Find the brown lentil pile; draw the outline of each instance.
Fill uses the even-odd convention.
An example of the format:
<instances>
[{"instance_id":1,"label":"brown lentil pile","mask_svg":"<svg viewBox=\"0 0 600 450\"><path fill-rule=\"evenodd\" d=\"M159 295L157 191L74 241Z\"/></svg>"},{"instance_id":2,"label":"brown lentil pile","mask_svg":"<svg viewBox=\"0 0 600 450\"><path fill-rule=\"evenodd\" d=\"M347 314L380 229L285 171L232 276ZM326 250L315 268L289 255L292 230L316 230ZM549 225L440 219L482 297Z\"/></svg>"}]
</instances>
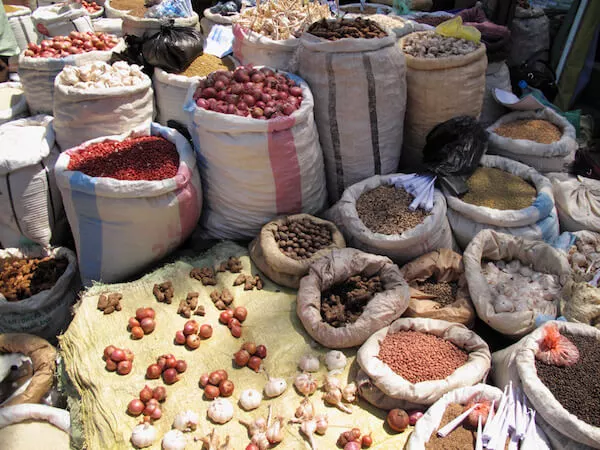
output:
<instances>
[{"instance_id":1,"label":"brown lentil pile","mask_svg":"<svg viewBox=\"0 0 600 450\"><path fill-rule=\"evenodd\" d=\"M135 17L143 17L147 9L145 5L145 0L110 0L110 6L115 9L123 11L128 11L128 14Z\"/></svg>"},{"instance_id":2,"label":"brown lentil pile","mask_svg":"<svg viewBox=\"0 0 600 450\"><path fill-rule=\"evenodd\" d=\"M579 361L571 367L562 367L546 364L536 359L535 363L538 377L546 386L563 407L570 413L575 415L581 420L595 427L600 427L600 379L597 375L600 370L600 352L599 348L600 342L594 336L580 336L565 332L560 333L567 338L579 349Z\"/></svg>"},{"instance_id":3,"label":"brown lentil pile","mask_svg":"<svg viewBox=\"0 0 600 450\"><path fill-rule=\"evenodd\" d=\"M357 38L370 39L387 37L387 32L374 22L368 19L358 17L355 19L341 19L331 20L323 19L312 24L307 31L311 34L329 40L336 40L346 38Z\"/></svg>"},{"instance_id":4,"label":"brown lentil pile","mask_svg":"<svg viewBox=\"0 0 600 450\"><path fill-rule=\"evenodd\" d=\"M278 226L274 234L275 239L282 253L291 258L297 260L301 260L311 258L316 252L327 247L332 244L332 233L328 226L324 224L318 224L307 218L300 220L288 221L283 225Z\"/></svg>"},{"instance_id":5,"label":"brown lentil pile","mask_svg":"<svg viewBox=\"0 0 600 450\"><path fill-rule=\"evenodd\" d=\"M338 328L356 322L362 313L367 304L373 297L377 293L383 291L383 286L378 275L367 277L363 275L356 275L339 284L333 286L328 290L321 293L321 318L334 327Z\"/></svg>"},{"instance_id":6,"label":"brown lentil pile","mask_svg":"<svg viewBox=\"0 0 600 450\"><path fill-rule=\"evenodd\" d=\"M365 192L360 196L356 203L357 212L359 217L368 229L375 233L379 233L389 235L400 234L415 227L421 223L430 214L420 209L411 212L408 208L414 197L403 189L392 186L380 186L370 191Z\"/></svg>"},{"instance_id":7,"label":"brown lentil pile","mask_svg":"<svg viewBox=\"0 0 600 450\"><path fill-rule=\"evenodd\" d=\"M412 383L417 383L432 380L442 380L449 376L457 369L466 363L469 354L451 342L432 334L416 331L401 331L393 334L387 334L380 344L379 359L390 367L394 372Z\"/></svg>"},{"instance_id":8,"label":"brown lentil pile","mask_svg":"<svg viewBox=\"0 0 600 450\"><path fill-rule=\"evenodd\" d=\"M43 257L45 258L8 258L2 261L1 265L0 284L0 293L9 301L18 301L26 299L42 291L47 290L52 288L65 271L68 265L68 261L62 258Z\"/></svg>"},{"instance_id":9,"label":"brown lentil pile","mask_svg":"<svg viewBox=\"0 0 600 450\"><path fill-rule=\"evenodd\" d=\"M465 428L464 426L460 425L444 438L437 437L437 431L446 425L464 412L464 406L456 403L452 403L447 406L437 430L433 432L429 440L425 446L425 450L457 450L474 449L476 441L476 433Z\"/></svg>"},{"instance_id":10,"label":"brown lentil pile","mask_svg":"<svg viewBox=\"0 0 600 450\"><path fill-rule=\"evenodd\" d=\"M222 70L232 71L235 67L234 64L230 58L221 58L205 53L203 53L194 59L194 61L180 75L191 77L195 76L204 77L215 71Z\"/></svg>"},{"instance_id":11,"label":"brown lentil pile","mask_svg":"<svg viewBox=\"0 0 600 450\"><path fill-rule=\"evenodd\" d=\"M531 206L536 196L536 189L526 181L519 177L508 172L495 168L479 167L468 180L467 183L469 190L462 198L464 202L478 206L482 206L500 210L518 210Z\"/></svg>"},{"instance_id":12,"label":"brown lentil pile","mask_svg":"<svg viewBox=\"0 0 600 450\"><path fill-rule=\"evenodd\" d=\"M458 282L454 281L448 282L438 282L431 278L430 279L416 283L416 288L425 293L430 295L434 295L437 297L433 300L442 306L446 306L455 302L456 296L458 289Z\"/></svg>"},{"instance_id":13,"label":"brown lentil pile","mask_svg":"<svg viewBox=\"0 0 600 450\"><path fill-rule=\"evenodd\" d=\"M514 139L520 139L532 141L544 144L549 144L561 140L562 132L558 127L549 121L537 119L529 120L518 120L501 125L493 131L498 135Z\"/></svg>"}]
</instances>

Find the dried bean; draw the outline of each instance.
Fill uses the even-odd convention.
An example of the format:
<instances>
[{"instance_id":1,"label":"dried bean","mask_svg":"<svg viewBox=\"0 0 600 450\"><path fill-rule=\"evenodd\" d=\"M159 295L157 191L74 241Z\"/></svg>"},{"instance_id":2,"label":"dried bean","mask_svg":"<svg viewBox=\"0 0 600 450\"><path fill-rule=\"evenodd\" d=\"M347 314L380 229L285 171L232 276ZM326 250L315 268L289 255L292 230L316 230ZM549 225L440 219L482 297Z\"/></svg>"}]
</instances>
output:
<instances>
[{"instance_id":1,"label":"dried bean","mask_svg":"<svg viewBox=\"0 0 600 450\"><path fill-rule=\"evenodd\" d=\"M206 53L204 53L194 59L190 65L179 75L190 77L197 76L204 77L215 71L221 70L232 71L235 67L231 59L227 58L222 59Z\"/></svg>"},{"instance_id":2,"label":"dried bean","mask_svg":"<svg viewBox=\"0 0 600 450\"><path fill-rule=\"evenodd\" d=\"M274 237L280 250L287 256L296 260L303 260L313 256L305 250L311 246L319 250L327 247L332 244L332 232L326 224L318 224L307 218L292 221L287 220L284 225L279 225L274 233ZM281 229L285 226L285 232ZM291 242L286 239L292 238Z\"/></svg>"},{"instance_id":3,"label":"dried bean","mask_svg":"<svg viewBox=\"0 0 600 450\"><path fill-rule=\"evenodd\" d=\"M458 289L458 282L454 281L450 282L437 282L431 278L430 279L416 283L416 288L424 293L436 296L432 300L438 303L442 306L446 306L455 302L456 296Z\"/></svg>"}]
</instances>

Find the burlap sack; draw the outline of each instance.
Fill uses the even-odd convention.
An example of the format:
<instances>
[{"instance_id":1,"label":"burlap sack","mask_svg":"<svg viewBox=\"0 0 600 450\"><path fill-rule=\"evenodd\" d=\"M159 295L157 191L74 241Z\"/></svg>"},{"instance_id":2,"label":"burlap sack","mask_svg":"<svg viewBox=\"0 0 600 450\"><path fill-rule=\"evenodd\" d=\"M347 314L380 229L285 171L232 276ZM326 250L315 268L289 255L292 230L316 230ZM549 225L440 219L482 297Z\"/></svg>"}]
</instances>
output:
<instances>
[{"instance_id":1,"label":"burlap sack","mask_svg":"<svg viewBox=\"0 0 600 450\"><path fill-rule=\"evenodd\" d=\"M556 178L552 177L552 187L559 218L561 230L568 231L590 230L591 231L600 232L600 181L594 179L578 176L575 178L571 178L564 180L560 180Z\"/></svg>"},{"instance_id":2,"label":"burlap sack","mask_svg":"<svg viewBox=\"0 0 600 450\"><path fill-rule=\"evenodd\" d=\"M473 239L463 254L463 259L469 291L479 318L494 329L507 336L514 338L519 338L532 331L535 327L536 312L530 311L520 311L500 313L496 313L493 304L495 299L492 295L485 277L482 271L482 261L487 260L496 261L501 260L510 261L516 259L527 265L531 265L534 271L558 275L563 285L569 280L571 269L565 255L544 242L530 240L497 232L492 230L483 230Z\"/></svg>"},{"instance_id":3,"label":"burlap sack","mask_svg":"<svg viewBox=\"0 0 600 450\"><path fill-rule=\"evenodd\" d=\"M399 169L412 168L417 169L422 167L422 153L427 135L433 127L454 117L462 115L480 117L485 91L487 60L485 45L481 44L477 50L464 56L454 56L443 58L425 58L415 57L405 53L407 96L403 146ZM398 45L403 49L406 37L401 39Z\"/></svg>"},{"instance_id":4,"label":"burlap sack","mask_svg":"<svg viewBox=\"0 0 600 450\"><path fill-rule=\"evenodd\" d=\"M537 376L535 365L535 355L539 347L538 342L544 334L544 327L540 327L514 345L493 355L493 370L492 375L495 386L503 386L512 381L513 388L521 386L530 403L540 417L561 436L549 437L556 442L563 442L558 447L555 443L554 448L572 448L580 449L589 446L593 448L600 448L600 427L595 427L580 420L564 408ZM546 324L556 324L561 333L567 331L575 335L594 336L600 340L600 330L588 325L557 321L553 321Z\"/></svg>"},{"instance_id":5,"label":"burlap sack","mask_svg":"<svg viewBox=\"0 0 600 450\"><path fill-rule=\"evenodd\" d=\"M411 288L410 292L411 298L407 309L403 315L407 317L416 317L443 320L450 322L460 323L469 327L473 325L475 317L475 311L471 301L464 271L464 266L461 255L447 248L443 248L424 255L409 263L401 268L401 273ZM424 281L430 278L440 282L446 282L457 281L459 286L454 303L444 306L433 300L434 296L418 290L416 281Z\"/></svg>"},{"instance_id":6,"label":"burlap sack","mask_svg":"<svg viewBox=\"0 0 600 450\"><path fill-rule=\"evenodd\" d=\"M565 286L561 300L561 315L565 317L568 321L587 324L600 329L600 289L585 282L575 282L571 280Z\"/></svg>"},{"instance_id":7,"label":"burlap sack","mask_svg":"<svg viewBox=\"0 0 600 450\"><path fill-rule=\"evenodd\" d=\"M376 331L388 325L403 314L409 302L409 289L398 268L389 258L370 254L348 248L333 251L310 266L309 273L301 280L297 300L297 314L309 335L319 343L329 348L347 348L361 345ZM364 311L355 323L343 327L335 328L323 320L320 313L322 292L327 290L336 284L340 283L357 274L363 274L367 276L379 275L385 290L375 295L367 304Z\"/></svg>"},{"instance_id":8,"label":"burlap sack","mask_svg":"<svg viewBox=\"0 0 600 450\"><path fill-rule=\"evenodd\" d=\"M178 260L132 283L109 285L96 285L84 293L73 324L61 338L61 350L70 382L82 399L74 405L81 407L81 413L71 412L72 429L82 426L86 442L77 448L100 449L118 449L131 448L129 438L140 418L131 418L126 411L128 402L139 395L140 389L147 384L152 387L164 385L161 380L145 380L146 368L161 354L170 353L187 361L188 367L177 383L167 387L168 397L162 409L162 418L154 423L160 438L171 428L175 415L189 408L199 414L200 422L193 436L202 437L215 428L222 442L228 434L231 438L231 449L244 449L249 441L247 430L238 419L251 421L259 417L266 418L270 406L274 414L291 418L302 399L293 387L299 359L308 352L322 358L328 349L311 346L311 339L305 332L295 312L296 293L265 280L264 290L244 291L243 286L233 287L233 281L239 276L228 272L217 274L217 286L205 286L188 276L192 267L215 266L230 256L240 256L243 274L257 273L244 248L226 241L215 246L207 253L193 259ZM403 447L408 433L391 436L382 428L380 418L362 404L352 405L353 413L347 414L335 408L324 406L318 392L311 398L318 412L327 414L331 423L342 429L350 429L358 423L373 430L373 441L382 443L380 450L395 450ZM206 410L209 403L197 385L200 374L224 368L236 387L229 400L234 404L234 418L227 424L216 426L207 419ZM178 302L190 291L200 292L199 303L207 308L205 317L193 316L199 323L210 323L214 331L211 338L203 341L199 349L192 351L172 344L175 331L182 328L187 319L176 314ZM218 322L220 311L214 307L209 297L210 291L228 288L235 297L234 304L248 308L248 316L242 327L242 339L234 339L227 328ZM258 409L245 413L238 405L241 391L251 388L262 391L266 381L265 372L274 377L283 377L289 386L280 397L263 401ZM232 368L232 356L246 340L267 345L268 354L263 362L264 372L257 373L247 368ZM125 377L105 371L102 356L103 348L110 344L131 349L135 355L132 372ZM140 306L150 306L156 310L157 327L153 333L138 340L131 340L126 329L127 320ZM122 311L107 315L97 310L98 295L104 292L119 292L123 294ZM284 441L277 446L277 450L296 450L307 447L297 425L286 424ZM152 295L153 284L171 280L176 291L172 305L156 302ZM314 436L319 449L332 449L339 434L331 429L323 436ZM340 379L344 385L349 382L355 352L344 351L349 361ZM328 371L322 363L314 377L320 382ZM188 433L188 448L200 448ZM161 449L160 439L150 449Z\"/></svg>"},{"instance_id":9,"label":"burlap sack","mask_svg":"<svg viewBox=\"0 0 600 450\"><path fill-rule=\"evenodd\" d=\"M39 337L27 334L11 333L6 334L0 334L0 353L21 353L31 358L33 369L33 376L28 386L23 393L14 397L1 406L4 407L26 403L39 403L52 386L56 367L56 349L45 340Z\"/></svg>"},{"instance_id":10,"label":"burlap sack","mask_svg":"<svg viewBox=\"0 0 600 450\"><path fill-rule=\"evenodd\" d=\"M357 360L361 368L368 376L373 384L386 396L390 398L386 402L387 406L402 408L410 408L416 405L426 406L432 404L438 400L445 394L457 388L474 385L485 379L490 368L491 356L487 343L476 334L460 324L452 323L440 320L416 318L401 318L384 328L371 335L367 341L362 345L357 354ZM436 335L453 343L469 353L467 362L444 380L434 380L417 383L411 383L397 374L386 364L378 358L380 343L387 334L391 334L408 330L419 331ZM364 397L370 402L370 398ZM380 407L379 403L374 405Z\"/></svg>"},{"instance_id":11,"label":"burlap sack","mask_svg":"<svg viewBox=\"0 0 600 450\"><path fill-rule=\"evenodd\" d=\"M345 248L346 244L343 236L336 226L332 223L307 214L298 214L276 219L263 226L260 233L249 245L250 257L259 269L273 281L287 287L298 289L300 283L300 279L308 273L310 265L315 261L331 252L334 248ZM332 244L326 248L317 252L310 258L302 260L295 260L285 255L280 249L274 235L278 226L290 221L298 221L299 220L308 219L316 223L326 225L332 233Z\"/></svg>"}]
</instances>

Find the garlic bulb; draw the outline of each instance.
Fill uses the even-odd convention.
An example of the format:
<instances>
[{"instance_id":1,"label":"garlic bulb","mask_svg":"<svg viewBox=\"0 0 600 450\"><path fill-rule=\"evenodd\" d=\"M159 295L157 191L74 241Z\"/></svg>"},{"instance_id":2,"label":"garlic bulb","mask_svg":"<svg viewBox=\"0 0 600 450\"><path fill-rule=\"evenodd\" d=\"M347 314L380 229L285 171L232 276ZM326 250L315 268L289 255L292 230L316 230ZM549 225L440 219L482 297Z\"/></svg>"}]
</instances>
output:
<instances>
[{"instance_id":1,"label":"garlic bulb","mask_svg":"<svg viewBox=\"0 0 600 450\"><path fill-rule=\"evenodd\" d=\"M138 425L133 429L131 439L131 443L137 448L143 448L150 447L157 440L158 434L156 428L152 425L148 423L144 423Z\"/></svg>"},{"instance_id":2,"label":"garlic bulb","mask_svg":"<svg viewBox=\"0 0 600 450\"><path fill-rule=\"evenodd\" d=\"M255 433L251 438L251 444L253 444L257 446L259 450L265 450L269 449L270 445L270 444L269 440L268 440L265 432Z\"/></svg>"},{"instance_id":3,"label":"garlic bulb","mask_svg":"<svg viewBox=\"0 0 600 450\"><path fill-rule=\"evenodd\" d=\"M308 398L304 398L300 404L297 408L295 412L295 418L301 419L312 418L314 415L314 407L311 402Z\"/></svg>"},{"instance_id":4,"label":"garlic bulb","mask_svg":"<svg viewBox=\"0 0 600 450\"><path fill-rule=\"evenodd\" d=\"M228 400L224 398L216 398L210 405L207 411L208 417L213 421L219 424L223 424L227 422L232 419L234 411L233 404Z\"/></svg>"},{"instance_id":5,"label":"garlic bulb","mask_svg":"<svg viewBox=\"0 0 600 450\"><path fill-rule=\"evenodd\" d=\"M341 383L339 379L333 376L328 374L325 378L324 387L325 391L329 391L335 389L341 389Z\"/></svg>"},{"instance_id":6,"label":"garlic bulb","mask_svg":"<svg viewBox=\"0 0 600 450\"><path fill-rule=\"evenodd\" d=\"M317 387L317 382L310 374L302 373L297 375L294 381L294 385L301 394L305 396L310 396L316 391Z\"/></svg>"},{"instance_id":7,"label":"garlic bulb","mask_svg":"<svg viewBox=\"0 0 600 450\"><path fill-rule=\"evenodd\" d=\"M320 415L315 418L316 422L316 433L320 435L324 435L328 427L328 419L326 415Z\"/></svg>"},{"instance_id":8,"label":"garlic bulb","mask_svg":"<svg viewBox=\"0 0 600 450\"><path fill-rule=\"evenodd\" d=\"M247 389L242 391L240 395L239 403L242 408L247 411L253 410L259 407L262 400L262 394L258 391L254 389Z\"/></svg>"},{"instance_id":9,"label":"garlic bulb","mask_svg":"<svg viewBox=\"0 0 600 450\"><path fill-rule=\"evenodd\" d=\"M341 351L333 350L328 352L325 356L325 363L327 367L328 371L339 370L343 370L347 363L347 358Z\"/></svg>"},{"instance_id":10,"label":"garlic bulb","mask_svg":"<svg viewBox=\"0 0 600 450\"><path fill-rule=\"evenodd\" d=\"M267 397L272 398L276 397L282 394L287 388L287 382L282 378L269 378L269 379L264 388L264 392Z\"/></svg>"},{"instance_id":11,"label":"garlic bulb","mask_svg":"<svg viewBox=\"0 0 600 450\"><path fill-rule=\"evenodd\" d=\"M165 434L162 441L162 450L184 450L187 444L187 441L184 434L180 431L176 429L172 429Z\"/></svg>"},{"instance_id":12,"label":"garlic bulb","mask_svg":"<svg viewBox=\"0 0 600 450\"><path fill-rule=\"evenodd\" d=\"M195 431L199 422L199 418L198 414L191 410L187 410L179 413L175 418L172 427L183 432Z\"/></svg>"},{"instance_id":13,"label":"garlic bulb","mask_svg":"<svg viewBox=\"0 0 600 450\"><path fill-rule=\"evenodd\" d=\"M283 440L284 436L283 423L284 420L281 416L275 419L274 423L270 425L266 432L266 437L270 444L278 444Z\"/></svg>"},{"instance_id":14,"label":"garlic bulb","mask_svg":"<svg viewBox=\"0 0 600 450\"><path fill-rule=\"evenodd\" d=\"M302 356L299 362L299 367L301 371L308 372L317 372L320 366L319 359L313 355L307 354Z\"/></svg>"},{"instance_id":15,"label":"garlic bulb","mask_svg":"<svg viewBox=\"0 0 600 450\"><path fill-rule=\"evenodd\" d=\"M355 402L356 398L357 388L356 384L353 382L345 386L342 390L342 396L343 400L349 403Z\"/></svg>"},{"instance_id":16,"label":"garlic bulb","mask_svg":"<svg viewBox=\"0 0 600 450\"><path fill-rule=\"evenodd\" d=\"M249 435L253 436L260 433L264 433L267 428L267 422L263 417L259 417L252 422L240 420L241 424L247 427Z\"/></svg>"}]
</instances>

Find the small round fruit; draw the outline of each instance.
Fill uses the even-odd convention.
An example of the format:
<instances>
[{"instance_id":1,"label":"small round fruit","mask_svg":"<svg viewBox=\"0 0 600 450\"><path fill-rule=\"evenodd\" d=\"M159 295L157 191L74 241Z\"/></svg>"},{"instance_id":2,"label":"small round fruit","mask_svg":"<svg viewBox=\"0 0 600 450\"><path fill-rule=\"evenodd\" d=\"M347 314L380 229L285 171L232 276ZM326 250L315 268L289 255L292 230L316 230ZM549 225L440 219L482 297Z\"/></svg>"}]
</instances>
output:
<instances>
[{"instance_id":1,"label":"small round fruit","mask_svg":"<svg viewBox=\"0 0 600 450\"><path fill-rule=\"evenodd\" d=\"M117 373L120 375L126 375L130 373L132 369L132 363L129 361L122 361L118 363L117 368Z\"/></svg>"},{"instance_id":2,"label":"small round fruit","mask_svg":"<svg viewBox=\"0 0 600 450\"><path fill-rule=\"evenodd\" d=\"M212 400L216 398L220 395L220 391L218 387L216 386L211 385L207 385L204 390L204 395L205 395L207 399Z\"/></svg>"}]
</instances>

